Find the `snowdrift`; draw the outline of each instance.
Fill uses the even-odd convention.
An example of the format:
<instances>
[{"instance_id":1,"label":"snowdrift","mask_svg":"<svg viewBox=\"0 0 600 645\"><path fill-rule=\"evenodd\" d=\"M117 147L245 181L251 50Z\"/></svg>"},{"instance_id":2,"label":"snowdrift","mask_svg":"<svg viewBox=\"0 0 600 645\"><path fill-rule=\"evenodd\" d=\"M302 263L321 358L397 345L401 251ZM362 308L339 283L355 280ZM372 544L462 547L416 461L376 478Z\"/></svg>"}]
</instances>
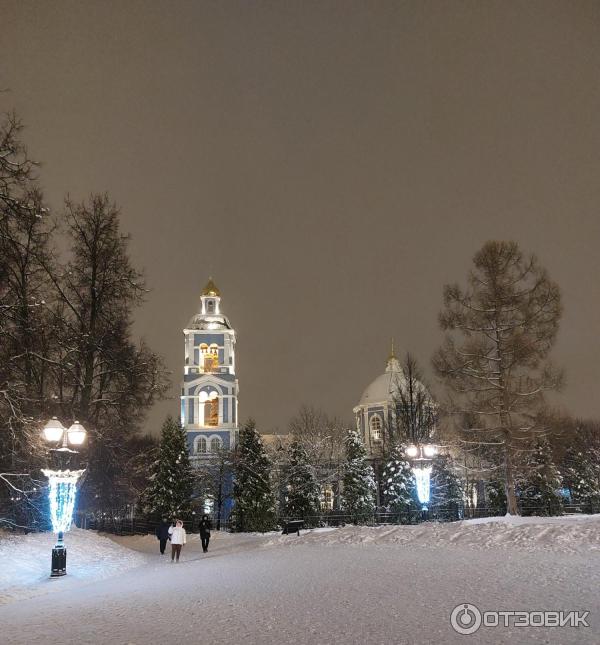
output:
<instances>
[{"instance_id":1,"label":"snowdrift","mask_svg":"<svg viewBox=\"0 0 600 645\"><path fill-rule=\"evenodd\" d=\"M478 549L515 548L530 550L544 550L573 553L589 551L600 551L600 515L579 515L575 516L546 518L536 517L511 517L489 518L450 523L429 522L417 525L396 525L372 527L360 526L349 526L333 529L318 529L302 533L300 537L284 536L268 539L266 546L311 544L332 545L392 545L417 547L464 546Z\"/></svg>"}]
</instances>

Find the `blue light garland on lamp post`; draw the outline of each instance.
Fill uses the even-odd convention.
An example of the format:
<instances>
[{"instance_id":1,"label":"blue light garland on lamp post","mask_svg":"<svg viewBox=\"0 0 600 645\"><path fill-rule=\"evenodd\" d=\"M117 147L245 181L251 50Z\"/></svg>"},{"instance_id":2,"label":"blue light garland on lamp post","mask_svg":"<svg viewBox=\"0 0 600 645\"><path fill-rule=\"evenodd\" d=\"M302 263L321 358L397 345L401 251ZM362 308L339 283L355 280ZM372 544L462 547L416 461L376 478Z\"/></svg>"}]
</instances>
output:
<instances>
[{"instance_id":1,"label":"blue light garland on lamp post","mask_svg":"<svg viewBox=\"0 0 600 645\"><path fill-rule=\"evenodd\" d=\"M64 533L69 530L71 525L75 502L77 482L86 469L78 469L78 451L71 449L68 445L81 446L85 440L87 434L85 429L77 420L67 430L57 418L53 417L44 425L43 436L48 443L60 446L50 449L53 468L41 470L49 481L49 498L51 519L53 531L57 534L57 542L52 551L51 577L58 577L66 575L66 558L67 552L64 543Z\"/></svg>"},{"instance_id":2,"label":"blue light garland on lamp post","mask_svg":"<svg viewBox=\"0 0 600 645\"><path fill-rule=\"evenodd\" d=\"M407 447L406 452L411 461L411 466L416 482L417 497L422 506L422 511L427 511L430 500L430 480L432 469L431 462L437 451L436 447L432 444L416 444Z\"/></svg>"}]
</instances>

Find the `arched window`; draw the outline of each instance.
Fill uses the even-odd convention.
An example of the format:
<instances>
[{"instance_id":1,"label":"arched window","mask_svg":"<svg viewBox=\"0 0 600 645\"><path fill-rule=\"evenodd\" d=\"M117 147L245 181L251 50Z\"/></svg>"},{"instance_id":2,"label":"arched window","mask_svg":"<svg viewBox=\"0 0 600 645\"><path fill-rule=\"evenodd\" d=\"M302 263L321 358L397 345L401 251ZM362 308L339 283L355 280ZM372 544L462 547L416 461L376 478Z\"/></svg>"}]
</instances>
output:
<instances>
[{"instance_id":1,"label":"arched window","mask_svg":"<svg viewBox=\"0 0 600 645\"><path fill-rule=\"evenodd\" d=\"M215 301L213 300L207 300L207 313L210 314L214 314L215 312Z\"/></svg>"},{"instance_id":2,"label":"arched window","mask_svg":"<svg viewBox=\"0 0 600 645\"><path fill-rule=\"evenodd\" d=\"M213 343L210 347L205 343L200 344L200 361L204 372L213 372L217 370L219 361L218 356L218 346Z\"/></svg>"},{"instance_id":3,"label":"arched window","mask_svg":"<svg viewBox=\"0 0 600 645\"><path fill-rule=\"evenodd\" d=\"M210 451L211 453L215 453L219 451L220 450L222 446L222 442L220 438L218 437L212 437L210 441Z\"/></svg>"},{"instance_id":4,"label":"arched window","mask_svg":"<svg viewBox=\"0 0 600 645\"><path fill-rule=\"evenodd\" d=\"M207 350L207 352L204 356L204 372L213 372L217 371L219 361L218 354L218 347L216 344L212 344Z\"/></svg>"},{"instance_id":5,"label":"arched window","mask_svg":"<svg viewBox=\"0 0 600 645\"><path fill-rule=\"evenodd\" d=\"M374 441L381 441L382 437L382 420L380 416L376 414L371 417L370 422L371 439Z\"/></svg>"},{"instance_id":6,"label":"arched window","mask_svg":"<svg viewBox=\"0 0 600 645\"><path fill-rule=\"evenodd\" d=\"M218 426L218 414L219 406L218 393L214 390L209 394L207 399L204 404L204 426Z\"/></svg>"},{"instance_id":7,"label":"arched window","mask_svg":"<svg viewBox=\"0 0 600 645\"><path fill-rule=\"evenodd\" d=\"M194 450L195 454L207 454L207 442L205 437L199 436L194 441Z\"/></svg>"}]
</instances>

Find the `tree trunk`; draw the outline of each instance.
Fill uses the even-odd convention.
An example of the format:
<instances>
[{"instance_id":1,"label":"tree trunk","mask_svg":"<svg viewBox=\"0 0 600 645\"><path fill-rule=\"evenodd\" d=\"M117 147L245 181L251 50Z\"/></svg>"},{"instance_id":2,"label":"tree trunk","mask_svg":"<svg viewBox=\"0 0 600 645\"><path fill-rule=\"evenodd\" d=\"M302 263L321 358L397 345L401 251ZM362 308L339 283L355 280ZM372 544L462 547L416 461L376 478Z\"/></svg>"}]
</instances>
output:
<instances>
[{"instance_id":1,"label":"tree trunk","mask_svg":"<svg viewBox=\"0 0 600 645\"><path fill-rule=\"evenodd\" d=\"M517 504L513 467L508 436L506 437L505 452L505 488L507 507L507 513L510 515L519 515L519 510Z\"/></svg>"},{"instance_id":2,"label":"tree trunk","mask_svg":"<svg viewBox=\"0 0 600 645\"><path fill-rule=\"evenodd\" d=\"M221 520L223 500L222 490L223 484L223 472L221 466L219 469L219 481L218 485L217 506L217 519L216 530L220 532L221 524Z\"/></svg>"}]
</instances>

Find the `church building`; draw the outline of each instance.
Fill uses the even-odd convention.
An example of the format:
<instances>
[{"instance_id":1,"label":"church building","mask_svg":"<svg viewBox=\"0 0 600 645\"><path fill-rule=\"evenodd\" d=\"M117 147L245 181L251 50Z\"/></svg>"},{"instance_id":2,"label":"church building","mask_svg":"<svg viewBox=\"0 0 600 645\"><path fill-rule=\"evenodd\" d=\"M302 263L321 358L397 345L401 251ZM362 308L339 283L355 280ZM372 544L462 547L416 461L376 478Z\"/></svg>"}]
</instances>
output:
<instances>
[{"instance_id":1,"label":"church building","mask_svg":"<svg viewBox=\"0 0 600 645\"><path fill-rule=\"evenodd\" d=\"M401 389L405 388L406 380L401 366L392 346L392 350L387 362L385 372L376 378L364 391L357 406L353 408L357 430L365 446L369 458L375 459L382 454L386 437L386 429L392 427L395 421L396 406Z\"/></svg>"},{"instance_id":2,"label":"church building","mask_svg":"<svg viewBox=\"0 0 600 645\"><path fill-rule=\"evenodd\" d=\"M377 460L391 448L385 442L390 442L392 434L405 433L401 429L402 421L399 413L402 399L408 400L410 387L406 374L395 353L392 341L392 349L387 361L385 372L377 377L364 391L358 403L353 409L357 429L365 446L368 457L372 460ZM434 419L436 405L430 393L424 384L413 378L412 386L416 403L420 399L424 408L432 411L428 418Z\"/></svg>"},{"instance_id":3,"label":"church building","mask_svg":"<svg viewBox=\"0 0 600 645\"><path fill-rule=\"evenodd\" d=\"M210 278L201 294L199 312L194 315L184 330L185 354L184 372L181 395L181 422L187 434L189 452L193 462L209 457L221 448L233 448L237 442L238 432L238 382L236 376L235 347L236 341L235 332L228 319L221 311L221 293Z\"/></svg>"}]
</instances>

